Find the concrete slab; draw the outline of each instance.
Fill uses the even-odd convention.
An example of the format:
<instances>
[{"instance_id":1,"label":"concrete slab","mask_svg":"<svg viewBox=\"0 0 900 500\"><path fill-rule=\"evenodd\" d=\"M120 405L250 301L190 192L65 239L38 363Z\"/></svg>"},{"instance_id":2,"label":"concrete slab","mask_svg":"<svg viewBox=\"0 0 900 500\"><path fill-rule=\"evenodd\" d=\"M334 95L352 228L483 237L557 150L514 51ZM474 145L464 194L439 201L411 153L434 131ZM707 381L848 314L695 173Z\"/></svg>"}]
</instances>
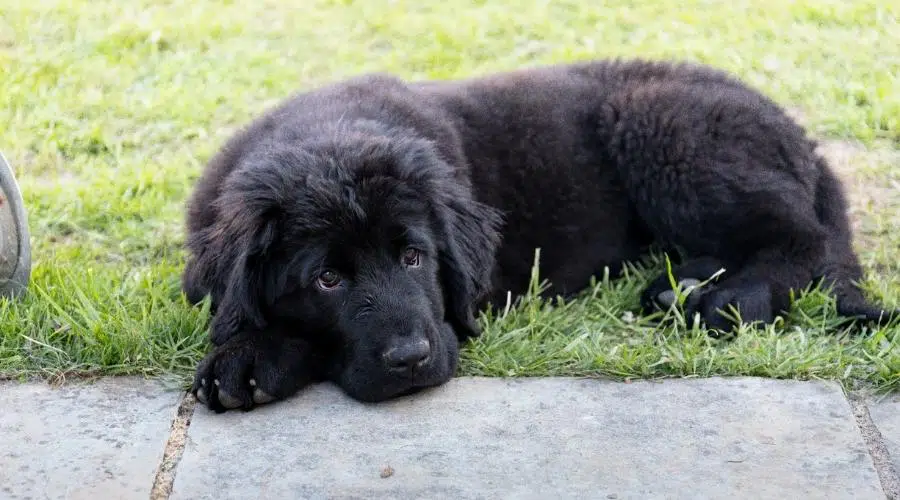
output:
<instances>
[{"instance_id":1,"label":"concrete slab","mask_svg":"<svg viewBox=\"0 0 900 500\"><path fill-rule=\"evenodd\" d=\"M611 498L886 498L848 405L838 385L746 378L677 380L625 384L595 380L459 378L436 390L376 406L352 401L330 385L315 386L290 401L247 412L216 415L201 407L196 408L174 484L173 499L276 498Z\"/></svg>"},{"instance_id":2,"label":"concrete slab","mask_svg":"<svg viewBox=\"0 0 900 500\"><path fill-rule=\"evenodd\" d=\"M161 458L181 393L176 391L165 391L160 384L133 378L102 379L95 383L71 383L56 389L42 383L0 383L0 498L14 499L148 499L155 473Z\"/></svg>"},{"instance_id":3,"label":"concrete slab","mask_svg":"<svg viewBox=\"0 0 900 500\"><path fill-rule=\"evenodd\" d=\"M887 448L893 463L895 473L900 474L900 394L895 394L884 399L880 399L869 404L869 413L875 425L881 434L883 441Z\"/></svg>"}]
</instances>

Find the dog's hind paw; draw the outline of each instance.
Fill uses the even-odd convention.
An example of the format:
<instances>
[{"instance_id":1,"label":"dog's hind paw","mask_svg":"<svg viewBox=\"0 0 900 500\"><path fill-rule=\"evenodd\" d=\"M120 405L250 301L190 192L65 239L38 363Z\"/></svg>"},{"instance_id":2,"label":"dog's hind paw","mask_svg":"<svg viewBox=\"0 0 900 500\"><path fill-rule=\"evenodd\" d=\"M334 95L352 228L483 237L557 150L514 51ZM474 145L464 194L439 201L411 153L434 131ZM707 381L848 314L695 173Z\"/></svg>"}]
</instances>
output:
<instances>
[{"instance_id":1,"label":"dog's hind paw","mask_svg":"<svg viewBox=\"0 0 900 500\"><path fill-rule=\"evenodd\" d=\"M677 297L675 290L670 288L657 293L653 299L654 302L665 310L675 304ZM689 290L693 291L697 289L697 286L701 284L701 281L693 278L687 278L678 282L678 287L684 292Z\"/></svg>"},{"instance_id":2,"label":"dog's hind paw","mask_svg":"<svg viewBox=\"0 0 900 500\"><path fill-rule=\"evenodd\" d=\"M703 257L690 260L674 269L672 278L668 273L663 273L650 283L641 295L641 307L646 312L651 312L655 310L667 310L678 302L678 295L671 285L672 279L676 282L681 294L686 296L683 306L686 311L694 310L699 303L702 296L713 288L724 268L724 263L711 257Z\"/></svg>"}]
</instances>

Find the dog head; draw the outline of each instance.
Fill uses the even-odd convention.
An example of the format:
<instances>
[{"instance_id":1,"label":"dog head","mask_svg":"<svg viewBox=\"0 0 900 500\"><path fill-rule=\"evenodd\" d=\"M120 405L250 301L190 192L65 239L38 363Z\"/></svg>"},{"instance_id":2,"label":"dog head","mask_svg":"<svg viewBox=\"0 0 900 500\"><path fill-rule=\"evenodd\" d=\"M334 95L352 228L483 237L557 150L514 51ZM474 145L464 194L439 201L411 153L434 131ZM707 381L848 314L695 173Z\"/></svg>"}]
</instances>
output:
<instances>
[{"instance_id":1,"label":"dog head","mask_svg":"<svg viewBox=\"0 0 900 500\"><path fill-rule=\"evenodd\" d=\"M219 344L243 331L265 331L271 324L309 339L329 358L328 376L357 400L378 401L445 382L456 372L459 340L479 334L475 308L488 289L499 233L500 216L496 211L474 200L468 187L428 141L401 134L374 134L348 131L302 148L273 146L248 156L222 183L213 223L192 235L189 246L195 250L188 274L210 293L216 310L211 327L212 342Z\"/></svg>"}]
</instances>

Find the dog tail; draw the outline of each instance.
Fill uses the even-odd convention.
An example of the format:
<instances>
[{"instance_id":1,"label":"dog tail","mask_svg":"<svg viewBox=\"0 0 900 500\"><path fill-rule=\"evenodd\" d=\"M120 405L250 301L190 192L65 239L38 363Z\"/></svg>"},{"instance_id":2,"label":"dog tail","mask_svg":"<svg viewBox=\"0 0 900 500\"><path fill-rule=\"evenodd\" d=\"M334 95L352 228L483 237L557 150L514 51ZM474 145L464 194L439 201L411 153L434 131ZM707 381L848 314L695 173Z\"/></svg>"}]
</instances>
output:
<instances>
[{"instance_id":1,"label":"dog tail","mask_svg":"<svg viewBox=\"0 0 900 500\"><path fill-rule=\"evenodd\" d=\"M888 310L879 307L868 300L859 286L863 276L863 269L852 247L852 233L847 212L848 202L840 182L823 157L816 155L819 178L816 188L815 207L818 219L826 228L828 235L826 246L826 256L817 275L822 284L832 292L836 300L836 306L839 316L852 317L882 325L900 318L900 309Z\"/></svg>"}]
</instances>

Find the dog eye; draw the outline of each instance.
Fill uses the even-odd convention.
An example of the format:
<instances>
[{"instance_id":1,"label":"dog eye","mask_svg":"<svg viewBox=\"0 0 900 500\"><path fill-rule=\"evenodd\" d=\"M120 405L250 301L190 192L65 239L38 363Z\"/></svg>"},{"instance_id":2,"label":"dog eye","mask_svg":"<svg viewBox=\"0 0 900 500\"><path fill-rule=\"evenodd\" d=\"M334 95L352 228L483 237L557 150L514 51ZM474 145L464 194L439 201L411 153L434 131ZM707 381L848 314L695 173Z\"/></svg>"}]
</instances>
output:
<instances>
[{"instance_id":1,"label":"dog eye","mask_svg":"<svg viewBox=\"0 0 900 500\"><path fill-rule=\"evenodd\" d=\"M418 249L412 248L407 248L404 252L402 256L402 262L404 266L411 267L415 267L419 266L420 262L420 253Z\"/></svg>"},{"instance_id":2,"label":"dog eye","mask_svg":"<svg viewBox=\"0 0 900 500\"><path fill-rule=\"evenodd\" d=\"M329 290L333 289L339 285L341 281L341 277L335 272L331 270L324 270L318 277L316 282L318 287L324 290Z\"/></svg>"}]
</instances>

